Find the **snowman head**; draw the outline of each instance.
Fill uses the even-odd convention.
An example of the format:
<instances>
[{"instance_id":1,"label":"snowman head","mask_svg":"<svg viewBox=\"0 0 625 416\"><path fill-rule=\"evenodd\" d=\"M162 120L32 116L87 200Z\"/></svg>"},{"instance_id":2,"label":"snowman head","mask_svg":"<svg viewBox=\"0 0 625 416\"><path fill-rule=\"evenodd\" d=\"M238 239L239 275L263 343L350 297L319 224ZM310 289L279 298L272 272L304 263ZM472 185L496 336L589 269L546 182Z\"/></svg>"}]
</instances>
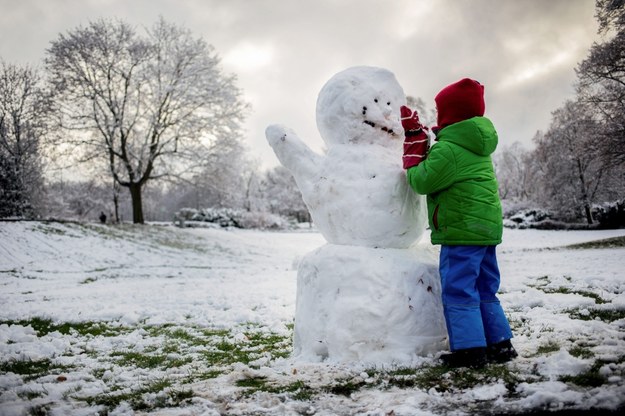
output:
<instances>
[{"instance_id":1,"label":"snowman head","mask_svg":"<svg viewBox=\"0 0 625 416\"><path fill-rule=\"evenodd\" d=\"M403 134L400 118L400 108L406 101L404 92L392 72L381 68L361 66L349 68L336 74L324 85L319 94L317 101L316 116L318 129L323 139L328 146L339 144L371 144L392 147L401 146Z\"/></svg>"}]
</instances>

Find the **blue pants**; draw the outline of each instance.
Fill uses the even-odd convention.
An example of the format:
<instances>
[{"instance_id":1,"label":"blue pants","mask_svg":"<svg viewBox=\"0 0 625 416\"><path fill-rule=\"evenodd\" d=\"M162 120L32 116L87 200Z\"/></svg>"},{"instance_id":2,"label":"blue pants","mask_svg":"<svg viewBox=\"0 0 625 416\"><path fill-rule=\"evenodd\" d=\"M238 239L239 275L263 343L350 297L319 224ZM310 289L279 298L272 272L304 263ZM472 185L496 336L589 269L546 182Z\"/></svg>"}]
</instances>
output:
<instances>
[{"instance_id":1,"label":"blue pants","mask_svg":"<svg viewBox=\"0 0 625 416\"><path fill-rule=\"evenodd\" d=\"M512 333L507 319L496 295L500 285L500 275L496 258L496 246L449 246L443 245L440 254L440 271L442 287L442 298L451 351L469 348L482 347L512 338Z\"/></svg>"}]
</instances>

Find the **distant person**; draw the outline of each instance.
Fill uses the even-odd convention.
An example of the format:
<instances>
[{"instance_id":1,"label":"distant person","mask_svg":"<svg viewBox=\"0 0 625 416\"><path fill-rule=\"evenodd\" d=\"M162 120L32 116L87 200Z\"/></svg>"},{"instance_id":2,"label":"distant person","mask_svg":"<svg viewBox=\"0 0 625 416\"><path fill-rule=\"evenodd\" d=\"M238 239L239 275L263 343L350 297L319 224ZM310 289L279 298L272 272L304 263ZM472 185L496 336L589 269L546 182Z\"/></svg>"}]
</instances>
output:
<instances>
[{"instance_id":1,"label":"distant person","mask_svg":"<svg viewBox=\"0 0 625 416\"><path fill-rule=\"evenodd\" d=\"M103 224L105 224L107 219L107 217L104 212L101 212L100 216L99 217L100 222Z\"/></svg>"},{"instance_id":2,"label":"distant person","mask_svg":"<svg viewBox=\"0 0 625 416\"><path fill-rule=\"evenodd\" d=\"M509 323L496 295L500 285L500 276L496 256L496 247L502 240L502 212L497 183L491 158L498 142L498 135L491 121L485 117L484 87L476 81L466 78L442 89L435 98L437 109L436 143L428 150L428 138L416 112L402 106L401 113L405 136L403 163L411 187L419 194L427 195L428 214L432 244L442 244L439 269L441 277L443 305L451 352L440 357L443 363L451 367L465 367L482 368L488 361L502 363L512 360L518 355L511 343L512 334Z\"/></svg>"}]
</instances>

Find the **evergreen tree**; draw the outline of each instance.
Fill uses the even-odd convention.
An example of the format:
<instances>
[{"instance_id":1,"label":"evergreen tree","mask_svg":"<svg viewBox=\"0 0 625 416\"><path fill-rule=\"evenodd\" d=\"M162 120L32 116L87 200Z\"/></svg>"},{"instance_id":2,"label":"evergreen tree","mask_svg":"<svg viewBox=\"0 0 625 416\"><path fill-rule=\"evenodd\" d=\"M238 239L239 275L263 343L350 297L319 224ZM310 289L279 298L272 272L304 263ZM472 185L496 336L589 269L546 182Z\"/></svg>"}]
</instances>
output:
<instances>
[{"instance_id":1,"label":"evergreen tree","mask_svg":"<svg viewBox=\"0 0 625 416\"><path fill-rule=\"evenodd\" d=\"M42 162L40 152L41 141L48 131L47 117L50 108L49 101L41 87L40 75L32 68L13 65L0 62L0 217L32 217L36 215L38 202L43 190Z\"/></svg>"}]
</instances>

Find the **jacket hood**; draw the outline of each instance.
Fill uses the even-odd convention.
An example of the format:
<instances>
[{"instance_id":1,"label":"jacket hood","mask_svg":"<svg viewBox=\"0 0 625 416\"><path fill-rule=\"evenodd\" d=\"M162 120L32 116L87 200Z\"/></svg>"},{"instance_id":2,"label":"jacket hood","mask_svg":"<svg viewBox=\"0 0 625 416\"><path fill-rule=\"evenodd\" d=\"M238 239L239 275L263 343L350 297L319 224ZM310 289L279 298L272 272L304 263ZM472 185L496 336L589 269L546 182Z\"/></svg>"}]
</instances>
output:
<instances>
[{"instance_id":1,"label":"jacket hood","mask_svg":"<svg viewBox=\"0 0 625 416\"><path fill-rule=\"evenodd\" d=\"M484 89L483 85L476 81L468 78L465 78L457 82L446 87L437 94L435 99L437 110L437 122L439 127L442 128L473 117L479 116L483 116L485 112Z\"/></svg>"},{"instance_id":2,"label":"jacket hood","mask_svg":"<svg viewBox=\"0 0 625 416\"><path fill-rule=\"evenodd\" d=\"M453 143L481 156L488 156L494 152L498 143L498 135L492 122L487 117L475 117L450 125L438 131L437 140Z\"/></svg>"}]
</instances>

